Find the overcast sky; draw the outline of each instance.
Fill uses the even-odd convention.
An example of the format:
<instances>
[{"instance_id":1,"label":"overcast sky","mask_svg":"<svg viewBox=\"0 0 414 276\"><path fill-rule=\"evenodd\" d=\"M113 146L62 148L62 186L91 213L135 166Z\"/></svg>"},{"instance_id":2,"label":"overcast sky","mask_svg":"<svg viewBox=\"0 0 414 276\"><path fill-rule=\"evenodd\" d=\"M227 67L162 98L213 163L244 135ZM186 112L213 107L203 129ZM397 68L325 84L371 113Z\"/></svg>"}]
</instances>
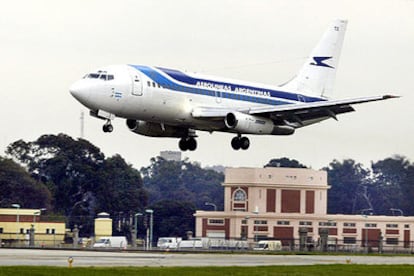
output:
<instances>
[{"instance_id":1,"label":"overcast sky","mask_svg":"<svg viewBox=\"0 0 414 276\"><path fill-rule=\"evenodd\" d=\"M349 19L335 85L335 98L368 96L391 93L403 96L399 99L354 106L358 111L340 116L338 122L331 120L299 130L292 136L249 136L252 145L248 151L232 151L230 144L232 134L199 132L197 151L184 153L190 160L200 162L203 166L219 164L229 166L264 166L271 158L285 157L294 158L317 170L335 159L351 158L365 164L398 154L404 155L414 162L414 96L414 0L336 1L331 0L233 1L218 0L200 1L189 0L163 1L112 1L96 0L44 1L0 0L0 36L1 124L0 149L3 153L8 144L19 139L31 141L44 134L65 133L74 137L80 137L80 112L85 110L85 137L100 148L108 156L119 153L136 168L149 165L149 160L163 150L178 150L178 139L150 138L134 134L127 129L124 119L115 119L113 134L102 133L102 121L88 116L87 111L68 92L69 86L88 72L104 65L129 63L162 66L269 84L280 84L294 76L331 21L336 18Z\"/></svg>"}]
</instances>

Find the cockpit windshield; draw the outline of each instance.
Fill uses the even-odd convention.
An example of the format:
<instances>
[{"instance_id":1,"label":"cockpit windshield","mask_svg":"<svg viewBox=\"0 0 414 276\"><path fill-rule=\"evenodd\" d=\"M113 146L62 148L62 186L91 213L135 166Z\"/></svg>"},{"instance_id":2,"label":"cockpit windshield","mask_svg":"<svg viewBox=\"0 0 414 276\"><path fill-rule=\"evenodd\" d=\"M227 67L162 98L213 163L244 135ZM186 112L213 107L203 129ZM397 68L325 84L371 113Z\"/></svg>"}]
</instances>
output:
<instances>
[{"instance_id":1,"label":"cockpit windshield","mask_svg":"<svg viewBox=\"0 0 414 276\"><path fill-rule=\"evenodd\" d=\"M86 78L93 79L98 79L106 81L114 80L114 75L110 74L106 74L108 73L104 71L99 71L95 73L90 73L84 76L83 78L86 79Z\"/></svg>"}]
</instances>

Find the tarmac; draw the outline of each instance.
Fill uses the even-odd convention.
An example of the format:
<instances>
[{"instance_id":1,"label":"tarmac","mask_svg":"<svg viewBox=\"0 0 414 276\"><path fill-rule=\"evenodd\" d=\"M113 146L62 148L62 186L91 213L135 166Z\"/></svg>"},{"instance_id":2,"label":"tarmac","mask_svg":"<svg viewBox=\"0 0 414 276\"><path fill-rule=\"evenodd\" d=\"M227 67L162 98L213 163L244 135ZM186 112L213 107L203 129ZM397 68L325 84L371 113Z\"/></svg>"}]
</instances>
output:
<instances>
[{"instance_id":1,"label":"tarmac","mask_svg":"<svg viewBox=\"0 0 414 276\"><path fill-rule=\"evenodd\" d=\"M118 266L124 266L175 267L190 266L194 267L213 266L260 266L283 265L306 265L329 264L367 264L371 265L378 264L386 265L403 264L414 265L414 257L406 256L368 256L322 255L274 255L252 254L230 254L196 253L150 252L114 252L92 251L64 250L24 249L8 249L2 248L0 251L0 266L68 266L69 257L73 259L73 267L80 266L84 267L91 266L99 267Z\"/></svg>"}]
</instances>

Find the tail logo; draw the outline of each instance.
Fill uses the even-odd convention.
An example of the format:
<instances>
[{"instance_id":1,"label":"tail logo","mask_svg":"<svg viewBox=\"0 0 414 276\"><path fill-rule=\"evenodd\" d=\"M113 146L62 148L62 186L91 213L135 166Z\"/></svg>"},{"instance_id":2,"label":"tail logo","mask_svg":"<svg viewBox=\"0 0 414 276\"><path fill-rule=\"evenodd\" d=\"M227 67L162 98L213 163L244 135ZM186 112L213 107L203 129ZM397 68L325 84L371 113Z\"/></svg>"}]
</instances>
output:
<instances>
[{"instance_id":1,"label":"tail logo","mask_svg":"<svg viewBox=\"0 0 414 276\"><path fill-rule=\"evenodd\" d=\"M320 66L324 67L333 68L335 68L325 63L324 62L324 61L332 58L333 57L313 57L314 62L311 62L310 65Z\"/></svg>"}]
</instances>

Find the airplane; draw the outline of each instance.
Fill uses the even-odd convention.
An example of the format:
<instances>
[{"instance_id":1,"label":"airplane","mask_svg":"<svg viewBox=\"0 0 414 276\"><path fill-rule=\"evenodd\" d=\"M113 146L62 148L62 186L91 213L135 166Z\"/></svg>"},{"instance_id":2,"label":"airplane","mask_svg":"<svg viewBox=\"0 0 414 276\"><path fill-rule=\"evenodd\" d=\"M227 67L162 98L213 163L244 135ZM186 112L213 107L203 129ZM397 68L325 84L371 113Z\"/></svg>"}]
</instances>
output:
<instances>
[{"instance_id":1,"label":"airplane","mask_svg":"<svg viewBox=\"0 0 414 276\"><path fill-rule=\"evenodd\" d=\"M179 149L193 151L197 148L196 131L217 131L237 134L231 141L231 145L234 150L245 150L249 148L250 142L246 134L257 135L292 135L297 129L317 123L330 118L337 120L337 115L354 111L351 105L399 97L391 95L374 96L346 99L330 99L333 89L333 84L347 24L346 20L337 19L333 21L296 76L285 84L279 85L269 85L210 76L167 68L128 64L107 66L87 74L71 86L69 90L73 97L90 110L90 115L106 121L103 127L103 132L113 132L111 121L116 117L125 118L127 127L134 133L154 137L168 137L179 138Z\"/></svg>"}]
</instances>

